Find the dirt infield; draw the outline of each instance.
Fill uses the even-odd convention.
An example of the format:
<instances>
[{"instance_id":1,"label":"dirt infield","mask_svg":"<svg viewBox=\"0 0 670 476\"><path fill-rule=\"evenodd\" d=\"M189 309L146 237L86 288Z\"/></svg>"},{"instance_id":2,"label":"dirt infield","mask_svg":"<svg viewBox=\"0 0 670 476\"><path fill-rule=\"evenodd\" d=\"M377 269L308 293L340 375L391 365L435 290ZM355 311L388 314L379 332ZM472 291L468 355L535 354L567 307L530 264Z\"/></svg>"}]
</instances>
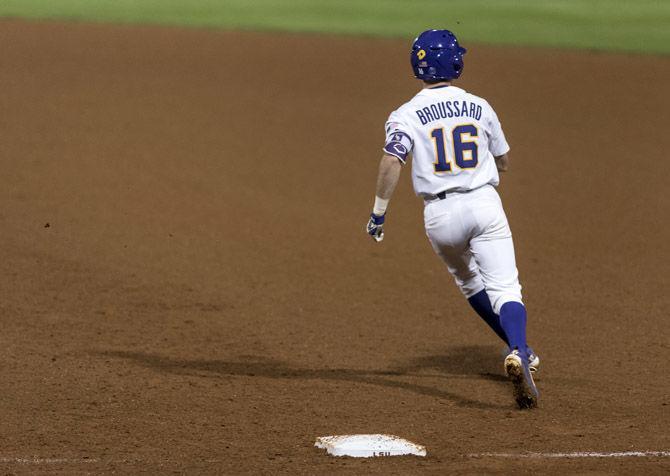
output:
<instances>
[{"instance_id":1,"label":"dirt infield","mask_svg":"<svg viewBox=\"0 0 670 476\"><path fill-rule=\"evenodd\" d=\"M512 227L529 315L529 336L542 358L540 408L531 412L516 411L501 369L501 345L470 310L428 244L422 228L421 203L412 195L407 172L391 206L385 242L379 247L364 235L386 115L416 91L407 63L407 41L8 21L0 21L0 136L2 369L0 470L4 473L62 472L285 474L396 474L462 472L668 472L670 458L659 456L608 458L549 457L548 453L644 451L670 451L669 307L670 246L668 172L670 105L668 58L471 46L461 86L489 99L500 114L512 148L512 166L500 189ZM368 432L397 434L428 446L428 457L366 460L333 459L311 446L319 435ZM483 453L539 452L534 458L487 456Z\"/></svg>"}]
</instances>

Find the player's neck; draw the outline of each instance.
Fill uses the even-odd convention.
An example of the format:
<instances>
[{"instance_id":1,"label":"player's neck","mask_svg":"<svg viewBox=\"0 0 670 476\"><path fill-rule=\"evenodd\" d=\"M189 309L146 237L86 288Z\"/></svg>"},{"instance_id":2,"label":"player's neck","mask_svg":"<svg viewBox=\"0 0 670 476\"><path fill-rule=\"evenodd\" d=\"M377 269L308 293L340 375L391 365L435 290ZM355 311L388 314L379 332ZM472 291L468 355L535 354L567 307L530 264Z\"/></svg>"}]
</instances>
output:
<instances>
[{"instance_id":1,"label":"player's neck","mask_svg":"<svg viewBox=\"0 0 670 476\"><path fill-rule=\"evenodd\" d=\"M442 82L432 83L428 83L424 82L423 85L423 89L429 89L443 87L448 86L452 86L452 82L450 81L440 81Z\"/></svg>"}]
</instances>

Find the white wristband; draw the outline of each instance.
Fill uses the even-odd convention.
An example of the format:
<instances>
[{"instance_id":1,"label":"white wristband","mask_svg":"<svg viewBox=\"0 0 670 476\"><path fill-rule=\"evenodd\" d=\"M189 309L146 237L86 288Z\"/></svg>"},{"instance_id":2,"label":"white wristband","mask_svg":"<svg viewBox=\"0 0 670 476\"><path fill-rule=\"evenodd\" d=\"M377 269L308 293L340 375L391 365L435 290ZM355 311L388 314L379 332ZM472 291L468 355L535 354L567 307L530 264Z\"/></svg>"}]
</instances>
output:
<instances>
[{"instance_id":1,"label":"white wristband","mask_svg":"<svg viewBox=\"0 0 670 476\"><path fill-rule=\"evenodd\" d=\"M377 196L376 195L373 209L373 213L376 215L384 215L386 211L389 201L389 199L383 199Z\"/></svg>"}]
</instances>

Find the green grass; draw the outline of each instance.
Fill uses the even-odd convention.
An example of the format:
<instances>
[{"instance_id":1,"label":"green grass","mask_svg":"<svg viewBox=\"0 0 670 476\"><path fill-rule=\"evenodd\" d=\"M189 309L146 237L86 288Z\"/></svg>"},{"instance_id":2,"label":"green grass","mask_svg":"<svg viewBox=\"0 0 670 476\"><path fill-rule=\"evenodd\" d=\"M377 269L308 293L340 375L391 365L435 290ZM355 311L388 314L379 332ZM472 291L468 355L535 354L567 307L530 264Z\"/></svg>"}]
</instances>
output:
<instances>
[{"instance_id":1,"label":"green grass","mask_svg":"<svg viewBox=\"0 0 670 476\"><path fill-rule=\"evenodd\" d=\"M445 27L454 30L464 42L475 42L593 49L670 54L670 0L0 0L0 16L12 16L28 18L62 18L111 22L148 23L250 30L269 30L386 36L410 38L418 32L431 27Z\"/></svg>"}]
</instances>

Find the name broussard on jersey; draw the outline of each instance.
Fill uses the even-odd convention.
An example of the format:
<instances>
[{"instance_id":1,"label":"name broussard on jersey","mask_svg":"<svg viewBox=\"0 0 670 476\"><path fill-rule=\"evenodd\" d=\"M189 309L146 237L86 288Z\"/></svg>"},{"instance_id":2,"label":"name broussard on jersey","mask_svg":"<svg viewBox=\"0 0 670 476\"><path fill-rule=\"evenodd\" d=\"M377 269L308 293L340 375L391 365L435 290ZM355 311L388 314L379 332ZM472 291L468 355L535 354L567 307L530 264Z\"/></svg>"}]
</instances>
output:
<instances>
[{"instance_id":1,"label":"name broussard on jersey","mask_svg":"<svg viewBox=\"0 0 670 476\"><path fill-rule=\"evenodd\" d=\"M423 125L440 119L456 117L469 117L480 121L482 114L482 106L475 103L466 101L451 100L436 103L415 111L419 119Z\"/></svg>"}]
</instances>

